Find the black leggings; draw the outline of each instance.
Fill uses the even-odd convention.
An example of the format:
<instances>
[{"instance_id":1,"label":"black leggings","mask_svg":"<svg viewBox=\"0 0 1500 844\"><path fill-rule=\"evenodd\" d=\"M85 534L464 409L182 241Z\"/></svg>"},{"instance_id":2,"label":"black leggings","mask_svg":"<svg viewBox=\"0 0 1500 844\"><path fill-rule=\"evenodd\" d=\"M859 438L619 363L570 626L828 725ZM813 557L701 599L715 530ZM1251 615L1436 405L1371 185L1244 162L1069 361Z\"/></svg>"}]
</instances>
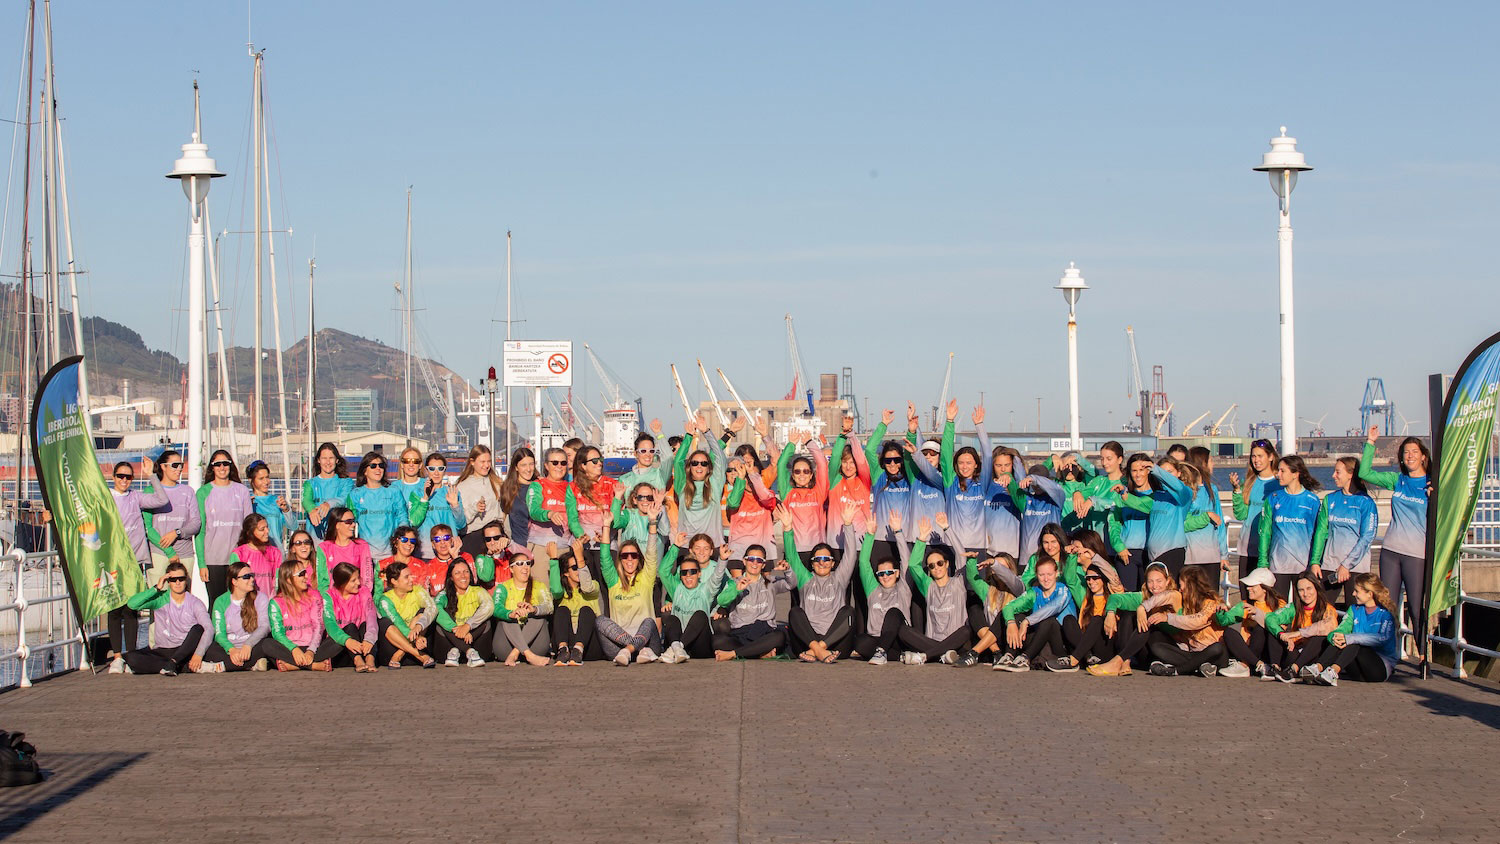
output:
<instances>
[{"instance_id":1,"label":"black leggings","mask_svg":"<svg viewBox=\"0 0 1500 844\"><path fill-rule=\"evenodd\" d=\"M736 657L744 659L758 658L784 647L786 640L786 631L767 622L756 622L742 627L730 628L724 633L716 632L713 637L714 650L733 651Z\"/></svg>"},{"instance_id":2,"label":"black leggings","mask_svg":"<svg viewBox=\"0 0 1500 844\"><path fill-rule=\"evenodd\" d=\"M1285 656L1285 645L1279 637L1270 635L1263 627L1253 626L1249 628L1249 639L1232 630L1225 631L1223 641L1231 656L1252 669L1257 663L1264 663L1268 666L1280 666Z\"/></svg>"},{"instance_id":3,"label":"black leggings","mask_svg":"<svg viewBox=\"0 0 1500 844\"><path fill-rule=\"evenodd\" d=\"M1135 612L1122 612L1117 615L1117 630L1111 642L1117 656L1129 663L1145 650L1151 639L1153 631L1142 631L1137 629L1137 618ZM1157 634L1167 641L1164 634Z\"/></svg>"},{"instance_id":4,"label":"black leggings","mask_svg":"<svg viewBox=\"0 0 1500 844\"><path fill-rule=\"evenodd\" d=\"M1121 582L1124 592L1139 592L1146 563L1146 553L1144 548L1131 548L1127 550L1129 554L1129 562L1119 561L1116 565L1116 570Z\"/></svg>"},{"instance_id":5,"label":"black leggings","mask_svg":"<svg viewBox=\"0 0 1500 844\"><path fill-rule=\"evenodd\" d=\"M988 618L986 609L983 603L975 604L971 603L967 610L969 629L975 641L985 630L989 629L994 620ZM997 611L996 620L1000 617Z\"/></svg>"},{"instance_id":6,"label":"black leggings","mask_svg":"<svg viewBox=\"0 0 1500 844\"><path fill-rule=\"evenodd\" d=\"M845 653L852 638L852 610L846 606L838 610L826 631L816 631L802 606L790 609L788 620L791 636L791 649L798 653L809 650L811 641L824 641L829 651Z\"/></svg>"},{"instance_id":7,"label":"black leggings","mask_svg":"<svg viewBox=\"0 0 1500 844\"><path fill-rule=\"evenodd\" d=\"M552 643L559 652L564 648L580 644L584 645L584 661L603 659L603 652L595 632L597 615L591 606L580 607L576 627L571 613L566 607L557 607L552 617Z\"/></svg>"},{"instance_id":8,"label":"black leggings","mask_svg":"<svg viewBox=\"0 0 1500 844\"><path fill-rule=\"evenodd\" d=\"M959 651L965 650L972 641L970 633L966 626L962 626L941 640L937 640L918 632L910 624L900 628L898 636L902 644L906 649L923 653L931 660L937 659L950 650Z\"/></svg>"},{"instance_id":9,"label":"black leggings","mask_svg":"<svg viewBox=\"0 0 1500 844\"><path fill-rule=\"evenodd\" d=\"M118 655L136 647L139 635L139 612L123 605L107 613L107 624L111 651Z\"/></svg>"},{"instance_id":10,"label":"black leggings","mask_svg":"<svg viewBox=\"0 0 1500 844\"><path fill-rule=\"evenodd\" d=\"M265 646L270 639L266 637L252 646L250 654L243 663L237 665L229 658L229 654L215 641L211 641L202 657L205 662L217 662L222 664L225 672L234 672L250 670L259 659L267 658Z\"/></svg>"},{"instance_id":11,"label":"black leggings","mask_svg":"<svg viewBox=\"0 0 1500 844\"><path fill-rule=\"evenodd\" d=\"M1390 678L1390 674L1385 663L1376 650L1367 646L1355 644L1347 644L1342 647L1330 644L1319 659L1319 663L1326 667L1336 665L1340 670L1340 679L1368 682L1382 682Z\"/></svg>"},{"instance_id":12,"label":"black leggings","mask_svg":"<svg viewBox=\"0 0 1500 844\"><path fill-rule=\"evenodd\" d=\"M1300 668L1318 662L1327 644L1326 636L1318 636L1313 638L1299 639L1297 645L1288 653L1289 659L1284 659L1282 664Z\"/></svg>"},{"instance_id":13,"label":"black leggings","mask_svg":"<svg viewBox=\"0 0 1500 844\"><path fill-rule=\"evenodd\" d=\"M1060 658L1068 654L1065 643L1064 626L1054 616L1029 627L1021 648L1007 648L1007 652L1013 655L1020 654L1031 660L1037 659L1045 649L1050 649L1053 658ZM996 634L1000 641L1005 642L1002 628L1001 632Z\"/></svg>"},{"instance_id":14,"label":"black leggings","mask_svg":"<svg viewBox=\"0 0 1500 844\"><path fill-rule=\"evenodd\" d=\"M711 658L714 654L712 626L706 613L702 611L694 611L685 625L675 614L667 613L662 619L663 643L669 646L674 643L681 643L685 651L693 658Z\"/></svg>"},{"instance_id":15,"label":"black leggings","mask_svg":"<svg viewBox=\"0 0 1500 844\"><path fill-rule=\"evenodd\" d=\"M1163 662L1176 668L1179 674L1196 673L1203 664L1212 663L1221 668L1227 664L1226 650L1222 642L1216 642L1199 651L1185 651L1162 633L1160 639L1154 639L1150 644L1150 651L1154 660Z\"/></svg>"},{"instance_id":16,"label":"black leggings","mask_svg":"<svg viewBox=\"0 0 1500 844\"><path fill-rule=\"evenodd\" d=\"M193 625L179 645L173 648L160 647L141 649L127 652L122 655L130 669L137 674L156 674L164 670L180 671L194 654L204 632L202 625Z\"/></svg>"},{"instance_id":17,"label":"black leggings","mask_svg":"<svg viewBox=\"0 0 1500 844\"><path fill-rule=\"evenodd\" d=\"M1151 562L1165 565L1170 575L1176 580L1184 565L1186 558L1186 547L1170 549L1152 557Z\"/></svg>"},{"instance_id":18,"label":"black leggings","mask_svg":"<svg viewBox=\"0 0 1500 844\"><path fill-rule=\"evenodd\" d=\"M451 649L457 649L461 655L471 648L475 649L484 660L494 659L492 644L492 620L487 619L479 625L470 629L472 641L467 643L451 631L446 630L435 624L432 629L434 636L432 652L436 656L446 657L446 652Z\"/></svg>"},{"instance_id":19,"label":"black leggings","mask_svg":"<svg viewBox=\"0 0 1500 844\"><path fill-rule=\"evenodd\" d=\"M391 658L399 653L402 657L402 662L414 658L405 652L399 650L387 640L386 633L393 625L389 619L380 618L378 622L378 629L376 647L377 660L383 665L389 664ZM413 631L411 635L406 638L414 645L416 636L421 635L425 636L429 631L425 628ZM420 651L428 653L431 649L432 637L429 636L429 647ZM420 664L422 660L416 660L416 664Z\"/></svg>"},{"instance_id":20,"label":"black leggings","mask_svg":"<svg viewBox=\"0 0 1500 844\"><path fill-rule=\"evenodd\" d=\"M1089 619L1087 623L1080 627L1078 618L1071 616L1063 622L1064 633L1071 631L1074 643L1072 657L1081 664L1085 664L1091 655L1101 661L1109 661L1115 654L1112 640L1104 634L1105 615L1099 615Z\"/></svg>"},{"instance_id":21,"label":"black leggings","mask_svg":"<svg viewBox=\"0 0 1500 844\"><path fill-rule=\"evenodd\" d=\"M854 636L854 652L862 659L868 660L880 648L888 652L894 649L899 637L899 632L906 624L906 618L899 610L891 609L886 611L878 634L873 636L862 631Z\"/></svg>"},{"instance_id":22,"label":"black leggings","mask_svg":"<svg viewBox=\"0 0 1500 844\"><path fill-rule=\"evenodd\" d=\"M1382 547L1378 560L1379 577L1389 590L1393 604L1397 607L1412 630L1419 632L1419 643L1426 635L1426 624L1416 623L1422 612L1423 592L1426 564L1424 558L1409 556Z\"/></svg>"},{"instance_id":23,"label":"black leggings","mask_svg":"<svg viewBox=\"0 0 1500 844\"><path fill-rule=\"evenodd\" d=\"M208 598L208 604L211 608L218 597L228 591L228 565L207 565L206 569L208 574L205 587Z\"/></svg>"},{"instance_id":24,"label":"black leggings","mask_svg":"<svg viewBox=\"0 0 1500 844\"><path fill-rule=\"evenodd\" d=\"M296 663L292 651L271 637L262 640L265 654L269 659L285 663L300 669L305 668ZM330 637L324 636L317 647L313 652L313 664L330 660L346 649Z\"/></svg>"}]
</instances>

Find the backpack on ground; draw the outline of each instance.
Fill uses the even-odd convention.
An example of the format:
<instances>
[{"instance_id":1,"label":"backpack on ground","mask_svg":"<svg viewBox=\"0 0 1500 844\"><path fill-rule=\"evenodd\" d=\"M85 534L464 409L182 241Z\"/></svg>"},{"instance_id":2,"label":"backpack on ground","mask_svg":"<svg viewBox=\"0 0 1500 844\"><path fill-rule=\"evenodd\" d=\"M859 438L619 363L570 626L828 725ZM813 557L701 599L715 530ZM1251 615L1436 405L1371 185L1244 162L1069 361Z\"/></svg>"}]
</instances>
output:
<instances>
[{"instance_id":1,"label":"backpack on ground","mask_svg":"<svg viewBox=\"0 0 1500 844\"><path fill-rule=\"evenodd\" d=\"M41 782L43 778L36 759L36 748L24 740L24 733L10 733L0 730L0 787L5 787L34 784Z\"/></svg>"}]
</instances>

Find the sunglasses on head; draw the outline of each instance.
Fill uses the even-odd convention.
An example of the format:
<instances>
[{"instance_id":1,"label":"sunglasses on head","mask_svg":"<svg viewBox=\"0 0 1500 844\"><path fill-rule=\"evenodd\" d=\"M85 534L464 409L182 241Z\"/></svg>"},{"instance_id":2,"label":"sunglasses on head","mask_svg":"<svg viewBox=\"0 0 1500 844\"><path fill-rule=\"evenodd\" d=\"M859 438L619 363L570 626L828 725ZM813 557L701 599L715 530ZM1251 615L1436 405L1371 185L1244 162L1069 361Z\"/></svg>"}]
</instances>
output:
<instances>
[{"instance_id":1,"label":"sunglasses on head","mask_svg":"<svg viewBox=\"0 0 1500 844\"><path fill-rule=\"evenodd\" d=\"M693 467L707 467L711 465L709 461L700 460L688 461L688 466Z\"/></svg>"},{"instance_id":2,"label":"sunglasses on head","mask_svg":"<svg viewBox=\"0 0 1500 844\"><path fill-rule=\"evenodd\" d=\"M689 576L701 574L701 569L697 568L684 568L679 570L680 575L684 577Z\"/></svg>"},{"instance_id":3,"label":"sunglasses on head","mask_svg":"<svg viewBox=\"0 0 1500 844\"><path fill-rule=\"evenodd\" d=\"M210 464L210 466L216 468L230 467L234 464L230 461L224 460L215 461Z\"/></svg>"},{"instance_id":4,"label":"sunglasses on head","mask_svg":"<svg viewBox=\"0 0 1500 844\"><path fill-rule=\"evenodd\" d=\"M117 479L129 480L133 480L133 474L127 473L115 473L114 476Z\"/></svg>"},{"instance_id":5,"label":"sunglasses on head","mask_svg":"<svg viewBox=\"0 0 1500 844\"><path fill-rule=\"evenodd\" d=\"M642 558L641 553L630 551L623 552L619 555L621 560L637 560Z\"/></svg>"},{"instance_id":6,"label":"sunglasses on head","mask_svg":"<svg viewBox=\"0 0 1500 844\"><path fill-rule=\"evenodd\" d=\"M1252 441L1252 447L1259 447L1265 449L1269 449L1271 445L1270 441L1265 439L1261 439Z\"/></svg>"},{"instance_id":7,"label":"sunglasses on head","mask_svg":"<svg viewBox=\"0 0 1500 844\"><path fill-rule=\"evenodd\" d=\"M167 578L168 583L182 583L187 581L189 579L185 576L172 576Z\"/></svg>"},{"instance_id":8,"label":"sunglasses on head","mask_svg":"<svg viewBox=\"0 0 1500 844\"><path fill-rule=\"evenodd\" d=\"M452 540L452 534L438 534L432 536L431 539L434 542L447 542Z\"/></svg>"}]
</instances>

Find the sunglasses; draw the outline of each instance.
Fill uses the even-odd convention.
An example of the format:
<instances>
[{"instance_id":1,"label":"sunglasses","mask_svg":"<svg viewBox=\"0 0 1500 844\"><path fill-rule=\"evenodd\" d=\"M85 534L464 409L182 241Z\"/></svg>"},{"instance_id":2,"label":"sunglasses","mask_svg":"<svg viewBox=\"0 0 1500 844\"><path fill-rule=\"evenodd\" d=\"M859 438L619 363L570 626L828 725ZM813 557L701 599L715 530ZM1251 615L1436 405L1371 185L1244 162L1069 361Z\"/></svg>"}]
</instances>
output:
<instances>
[{"instance_id":1,"label":"sunglasses","mask_svg":"<svg viewBox=\"0 0 1500 844\"><path fill-rule=\"evenodd\" d=\"M748 563L764 563L767 559L762 556L747 556L743 558L743 562Z\"/></svg>"},{"instance_id":2,"label":"sunglasses","mask_svg":"<svg viewBox=\"0 0 1500 844\"><path fill-rule=\"evenodd\" d=\"M639 501L650 501L654 500L654 496L650 494L637 494L634 498Z\"/></svg>"},{"instance_id":3,"label":"sunglasses","mask_svg":"<svg viewBox=\"0 0 1500 844\"><path fill-rule=\"evenodd\" d=\"M291 546L310 546L313 544L311 540L305 539L298 539L291 542Z\"/></svg>"},{"instance_id":4,"label":"sunglasses","mask_svg":"<svg viewBox=\"0 0 1500 844\"><path fill-rule=\"evenodd\" d=\"M567 461L563 461L548 460L546 463L553 466L567 466Z\"/></svg>"},{"instance_id":5,"label":"sunglasses","mask_svg":"<svg viewBox=\"0 0 1500 844\"><path fill-rule=\"evenodd\" d=\"M502 541L504 539L504 535L485 535L483 538L486 543Z\"/></svg>"},{"instance_id":6,"label":"sunglasses","mask_svg":"<svg viewBox=\"0 0 1500 844\"><path fill-rule=\"evenodd\" d=\"M623 552L619 555L621 560L638 560L642 558L641 554L637 552Z\"/></svg>"},{"instance_id":7,"label":"sunglasses","mask_svg":"<svg viewBox=\"0 0 1500 844\"><path fill-rule=\"evenodd\" d=\"M421 463L422 461L418 459L409 459L401 458L400 463L407 465L416 465Z\"/></svg>"},{"instance_id":8,"label":"sunglasses","mask_svg":"<svg viewBox=\"0 0 1500 844\"><path fill-rule=\"evenodd\" d=\"M697 460L689 461L687 465L691 467L707 467L711 465L709 461Z\"/></svg>"},{"instance_id":9,"label":"sunglasses","mask_svg":"<svg viewBox=\"0 0 1500 844\"><path fill-rule=\"evenodd\" d=\"M701 569L695 568L690 569L684 568L679 570L679 574L684 577L698 575L701 573Z\"/></svg>"},{"instance_id":10,"label":"sunglasses","mask_svg":"<svg viewBox=\"0 0 1500 844\"><path fill-rule=\"evenodd\" d=\"M395 540L401 544L415 544L417 539L410 537L404 537L399 537Z\"/></svg>"},{"instance_id":11,"label":"sunglasses","mask_svg":"<svg viewBox=\"0 0 1500 844\"><path fill-rule=\"evenodd\" d=\"M812 562L817 563L829 563L833 562L833 557L828 555L818 555L811 558Z\"/></svg>"},{"instance_id":12,"label":"sunglasses","mask_svg":"<svg viewBox=\"0 0 1500 844\"><path fill-rule=\"evenodd\" d=\"M176 469L181 469L184 464L180 461L170 463L165 465L169 468Z\"/></svg>"},{"instance_id":13,"label":"sunglasses","mask_svg":"<svg viewBox=\"0 0 1500 844\"><path fill-rule=\"evenodd\" d=\"M794 475L801 475L812 474L811 470L804 468L800 468L796 469L793 469L791 473Z\"/></svg>"},{"instance_id":14,"label":"sunglasses","mask_svg":"<svg viewBox=\"0 0 1500 844\"><path fill-rule=\"evenodd\" d=\"M254 578L253 574L243 574L233 578L236 580L241 580L246 581L253 580Z\"/></svg>"},{"instance_id":15,"label":"sunglasses","mask_svg":"<svg viewBox=\"0 0 1500 844\"><path fill-rule=\"evenodd\" d=\"M233 462L225 460L221 460L219 461L215 461L210 464L213 468L229 467L233 466Z\"/></svg>"},{"instance_id":16,"label":"sunglasses","mask_svg":"<svg viewBox=\"0 0 1500 844\"><path fill-rule=\"evenodd\" d=\"M517 558L510 561L510 568L521 567L529 567L533 564L532 560L525 558Z\"/></svg>"},{"instance_id":17,"label":"sunglasses","mask_svg":"<svg viewBox=\"0 0 1500 844\"><path fill-rule=\"evenodd\" d=\"M121 479L129 481L133 481L133 475L128 473L115 473L114 476L117 479Z\"/></svg>"},{"instance_id":18,"label":"sunglasses","mask_svg":"<svg viewBox=\"0 0 1500 844\"><path fill-rule=\"evenodd\" d=\"M879 577L895 576L899 572L896 570L882 570L876 572L876 576Z\"/></svg>"},{"instance_id":19,"label":"sunglasses","mask_svg":"<svg viewBox=\"0 0 1500 844\"><path fill-rule=\"evenodd\" d=\"M654 449L646 449L637 449L636 452L638 454L650 454L654 452Z\"/></svg>"},{"instance_id":20,"label":"sunglasses","mask_svg":"<svg viewBox=\"0 0 1500 844\"><path fill-rule=\"evenodd\" d=\"M385 471L385 466L380 464L369 464L365 469L365 471Z\"/></svg>"},{"instance_id":21,"label":"sunglasses","mask_svg":"<svg viewBox=\"0 0 1500 844\"><path fill-rule=\"evenodd\" d=\"M577 565L569 565L562 570L565 572L572 572L577 571L581 568Z\"/></svg>"},{"instance_id":22,"label":"sunglasses","mask_svg":"<svg viewBox=\"0 0 1500 844\"><path fill-rule=\"evenodd\" d=\"M590 458L583 461L585 464L602 463L602 458L598 457Z\"/></svg>"},{"instance_id":23,"label":"sunglasses","mask_svg":"<svg viewBox=\"0 0 1500 844\"><path fill-rule=\"evenodd\" d=\"M438 534L431 537L432 542L447 542L452 540L452 534Z\"/></svg>"},{"instance_id":24,"label":"sunglasses","mask_svg":"<svg viewBox=\"0 0 1500 844\"><path fill-rule=\"evenodd\" d=\"M353 524L356 522L356 518L350 517L348 518L342 518L338 520L340 523L347 524Z\"/></svg>"},{"instance_id":25,"label":"sunglasses","mask_svg":"<svg viewBox=\"0 0 1500 844\"><path fill-rule=\"evenodd\" d=\"M893 458L885 458L881 461L883 465L896 465L902 463L902 458L895 457Z\"/></svg>"},{"instance_id":26,"label":"sunglasses","mask_svg":"<svg viewBox=\"0 0 1500 844\"><path fill-rule=\"evenodd\" d=\"M189 579L185 576L173 576L167 578L167 582L172 583L182 583L187 581Z\"/></svg>"},{"instance_id":27,"label":"sunglasses","mask_svg":"<svg viewBox=\"0 0 1500 844\"><path fill-rule=\"evenodd\" d=\"M444 465L430 465L426 467L427 471L431 472L436 471L444 471L447 467Z\"/></svg>"},{"instance_id":28,"label":"sunglasses","mask_svg":"<svg viewBox=\"0 0 1500 844\"><path fill-rule=\"evenodd\" d=\"M306 578L308 573L306 569L302 569L294 573L294 577Z\"/></svg>"},{"instance_id":29,"label":"sunglasses","mask_svg":"<svg viewBox=\"0 0 1500 844\"><path fill-rule=\"evenodd\" d=\"M1102 576L1096 575L1087 575L1085 578L1086 581L1101 581L1103 580Z\"/></svg>"}]
</instances>

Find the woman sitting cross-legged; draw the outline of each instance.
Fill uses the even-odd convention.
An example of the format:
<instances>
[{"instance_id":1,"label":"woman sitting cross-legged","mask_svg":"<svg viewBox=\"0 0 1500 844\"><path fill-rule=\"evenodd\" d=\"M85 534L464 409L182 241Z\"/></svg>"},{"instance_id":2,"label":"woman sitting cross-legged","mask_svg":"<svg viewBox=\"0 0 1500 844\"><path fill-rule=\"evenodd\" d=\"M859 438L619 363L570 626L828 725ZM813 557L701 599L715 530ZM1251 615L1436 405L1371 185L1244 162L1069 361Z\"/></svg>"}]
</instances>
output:
<instances>
[{"instance_id":1,"label":"woman sitting cross-legged","mask_svg":"<svg viewBox=\"0 0 1500 844\"><path fill-rule=\"evenodd\" d=\"M331 659L343 649L338 642L324 636L324 595L308 585L315 575L305 563L293 559L282 563L277 572L278 592L268 605L270 621L270 636L265 645L266 656L276 661L278 671L314 670L332 671Z\"/></svg>"},{"instance_id":2,"label":"woman sitting cross-legged","mask_svg":"<svg viewBox=\"0 0 1500 844\"><path fill-rule=\"evenodd\" d=\"M575 537L571 548L559 551L554 543L548 543L548 553L552 558L550 569L550 584L554 605L552 636L555 652L554 666L580 666L585 659L601 659L602 654L596 633L597 621L601 613L600 584L592 576L586 563L583 540Z\"/></svg>"},{"instance_id":3,"label":"woman sitting cross-legged","mask_svg":"<svg viewBox=\"0 0 1500 844\"><path fill-rule=\"evenodd\" d=\"M493 615L499 621L493 636L493 648L496 659L503 659L504 666L515 667L523 657L530 665L543 666L549 664L548 654L550 649L549 624L554 607L550 586L532 577L533 561L526 551L514 549L509 563L510 579L496 585L493 597Z\"/></svg>"},{"instance_id":4,"label":"woman sitting cross-legged","mask_svg":"<svg viewBox=\"0 0 1500 844\"><path fill-rule=\"evenodd\" d=\"M1110 637L1114 656L1103 663L1086 667L1089 675L1111 677L1128 676L1132 673L1131 662L1155 638L1171 642L1168 632L1151 630L1151 624L1163 624L1165 613L1181 607L1181 596L1176 582L1165 563L1153 562L1146 566L1142 588L1138 591L1127 591L1110 595L1106 600L1104 624L1104 634Z\"/></svg>"},{"instance_id":5,"label":"woman sitting cross-legged","mask_svg":"<svg viewBox=\"0 0 1500 844\"><path fill-rule=\"evenodd\" d=\"M849 651L853 637L853 611L847 602L848 587L858 563L852 558L835 567L834 549L827 543L817 542L809 552L812 568L805 566L795 540L792 514L783 506L777 506L775 513L781 524L786 558L796 574L801 605L790 609L788 622L794 651L798 652L800 661L832 664ZM852 523L858 508L852 503L843 507L844 547L852 547L857 540Z\"/></svg>"},{"instance_id":6,"label":"woman sitting cross-legged","mask_svg":"<svg viewBox=\"0 0 1500 844\"><path fill-rule=\"evenodd\" d=\"M465 559L453 559L448 565L442 590L436 596L437 617L434 632L440 650L446 645L445 666L459 667L461 650L468 667L481 667L486 663L479 650L490 638L494 606L491 594L475 582L475 575L470 563Z\"/></svg>"},{"instance_id":7,"label":"woman sitting cross-legged","mask_svg":"<svg viewBox=\"0 0 1500 844\"><path fill-rule=\"evenodd\" d=\"M1398 659L1395 608L1390 593L1377 575L1363 572L1354 578L1354 602L1342 621L1328 637L1330 643L1318 661L1303 669L1303 682L1336 687L1340 678L1366 682L1382 682L1390 678Z\"/></svg>"},{"instance_id":8,"label":"woman sitting cross-legged","mask_svg":"<svg viewBox=\"0 0 1500 844\"><path fill-rule=\"evenodd\" d=\"M1036 583L1023 595L1007 604L1001 612L1005 627L1006 653L995 668L1013 672L1030 671L1032 661L1039 657L1045 647L1054 655L1045 664L1049 670L1064 672L1077 670L1077 666L1068 660L1063 635L1062 621L1077 615L1077 599L1069 588L1059 581L1057 563L1051 558L1042 558L1036 564L1034 572Z\"/></svg>"},{"instance_id":9,"label":"woman sitting cross-legged","mask_svg":"<svg viewBox=\"0 0 1500 844\"><path fill-rule=\"evenodd\" d=\"M175 676L185 667L194 672L209 673L215 671L204 662L203 655L209 645L207 632L211 627L209 615L201 600L189 593L187 568L180 562L171 562L154 588L137 593L128 600L127 605L133 611L148 609L153 611L151 623L156 646L124 652L127 673Z\"/></svg>"},{"instance_id":10,"label":"woman sitting cross-legged","mask_svg":"<svg viewBox=\"0 0 1500 844\"><path fill-rule=\"evenodd\" d=\"M663 587L662 637L666 647L659 660L666 664L680 664L694 657L710 659L713 655L711 616L726 575L727 560L731 547L728 543L720 547L716 560L712 540L705 534L698 534L687 542L688 556L678 564L676 547L670 548L658 570Z\"/></svg>"},{"instance_id":11,"label":"woman sitting cross-legged","mask_svg":"<svg viewBox=\"0 0 1500 844\"><path fill-rule=\"evenodd\" d=\"M914 546L913 555L920 563L908 571L911 580L926 601L926 615L925 632L918 632L910 623L901 629L899 637L906 650L902 654L903 664L920 665L932 660L951 665L959 663L959 650L968 651L970 642L966 607L967 583L955 570L955 553L961 559L965 557L965 550L947 529L946 516L939 511L935 519L948 546L927 546L919 553ZM925 517L917 523L917 537L931 536L931 526Z\"/></svg>"},{"instance_id":12,"label":"woman sitting cross-legged","mask_svg":"<svg viewBox=\"0 0 1500 844\"><path fill-rule=\"evenodd\" d=\"M330 575L330 587L326 590L324 606L324 626L326 635L344 649L332 659L335 668L352 663L356 673L372 673L376 671L375 644L379 628L378 616L371 590L364 589L363 578L357 566L347 562L335 564Z\"/></svg>"},{"instance_id":13,"label":"woman sitting cross-legged","mask_svg":"<svg viewBox=\"0 0 1500 844\"><path fill-rule=\"evenodd\" d=\"M1223 628L1215 619L1221 606L1212 583L1201 566L1185 566L1179 575L1180 610L1164 613L1160 621L1171 630L1170 638L1153 638L1148 645L1153 660L1149 673L1160 676L1173 676L1192 673L1214 676L1219 668L1227 664L1227 652L1222 642ZM1153 617L1147 617L1148 627L1153 624Z\"/></svg>"},{"instance_id":14,"label":"woman sitting cross-legged","mask_svg":"<svg viewBox=\"0 0 1500 844\"><path fill-rule=\"evenodd\" d=\"M1006 651L992 628L1004 629L1000 614L1007 602L1024 593L1014 556L1001 551L993 557L980 562L977 556L966 556L965 573L970 589L979 599L978 605L970 604L968 611L969 629L977 642L959 657L957 667L965 667L977 664L982 655L994 651L993 664L999 666Z\"/></svg>"},{"instance_id":15,"label":"woman sitting cross-legged","mask_svg":"<svg viewBox=\"0 0 1500 844\"><path fill-rule=\"evenodd\" d=\"M1218 620L1223 627L1238 624L1238 631L1227 631L1223 641L1231 657L1229 665L1220 672L1225 677L1255 676L1267 681L1277 679L1277 672L1284 658L1285 646L1280 637L1268 631L1268 617L1285 606L1286 602L1274 589L1275 578L1269 568L1256 567L1240 580L1240 591L1243 598L1238 604L1220 612Z\"/></svg>"},{"instance_id":16,"label":"woman sitting cross-legged","mask_svg":"<svg viewBox=\"0 0 1500 844\"><path fill-rule=\"evenodd\" d=\"M610 527L607 523L601 528L600 569L608 591L609 613L597 619L597 630L604 655L622 667L630 664L633 658L640 663L654 662L659 656L651 644L660 647L660 635L653 610L653 595L658 569L656 554L656 521L651 521L646 551L634 539L620 542L616 559L612 559L609 538ZM669 551L669 561L676 555Z\"/></svg>"},{"instance_id":17,"label":"woman sitting cross-legged","mask_svg":"<svg viewBox=\"0 0 1500 844\"><path fill-rule=\"evenodd\" d=\"M1074 666L1097 666L1109 661L1114 655L1114 631L1106 631L1106 623L1114 614L1108 607L1109 597L1123 592L1123 586L1115 570L1106 559L1103 539L1095 531L1085 529L1074 533L1071 545L1073 556L1084 570L1084 597L1080 602L1077 616L1064 621L1064 638L1073 645L1068 660Z\"/></svg>"},{"instance_id":18,"label":"woman sitting cross-legged","mask_svg":"<svg viewBox=\"0 0 1500 844\"><path fill-rule=\"evenodd\" d=\"M1304 670L1317 661L1326 646L1326 638L1338 624L1337 611L1327 600L1321 586L1321 578L1317 577L1309 570L1299 574L1294 582L1295 599L1268 618L1268 627L1286 646L1287 650L1278 679L1288 683L1297 682L1299 671L1308 676Z\"/></svg>"},{"instance_id":19,"label":"woman sitting cross-legged","mask_svg":"<svg viewBox=\"0 0 1500 844\"><path fill-rule=\"evenodd\" d=\"M385 662L388 669L400 669L408 656L424 668L436 668L437 662L425 652L428 646L428 629L436 616L436 605L426 589L418 587L407 564L393 561L384 568L385 589L378 600L379 622L377 658Z\"/></svg>"},{"instance_id":20,"label":"woman sitting cross-legged","mask_svg":"<svg viewBox=\"0 0 1500 844\"><path fill-rule=\"evenodd\" d=\"M211 616L214 636L205 653L205 662L222 665L224 671L266 670L267 659L263 643L269 632L269 597L258 589L257 577L250 564L243 562L234 562L229 565L227 575L228 591L216 598Z\"/></svg>"}]
</instances>

